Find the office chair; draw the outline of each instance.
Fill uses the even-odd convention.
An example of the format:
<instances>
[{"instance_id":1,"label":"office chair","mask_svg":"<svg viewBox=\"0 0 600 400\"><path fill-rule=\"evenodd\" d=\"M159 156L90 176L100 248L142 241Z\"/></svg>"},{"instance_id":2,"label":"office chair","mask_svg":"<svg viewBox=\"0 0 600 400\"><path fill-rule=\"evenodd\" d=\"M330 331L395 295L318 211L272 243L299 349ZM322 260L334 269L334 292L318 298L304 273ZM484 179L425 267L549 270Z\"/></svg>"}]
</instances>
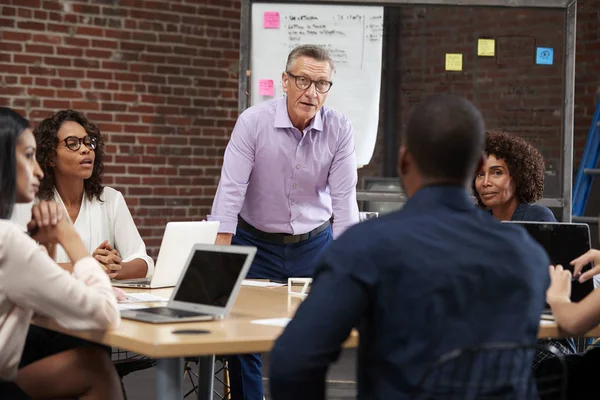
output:
<instances>
[{"instance_id":1,"label":"office chair","mask_svg":"<svg viewBox=\"0 0 600 400\"><path fill-rule=\"evenodd\" d=\"M411 398L415 400L528 400L532 399L553 400L566 400L566 381L567 377L566 364L561 353L551 346L531 345L524 345L513 343L499 343L497 344L487 344L455 350L441 357L429 367ZM531 363L537 350L553 353L559 362L560 370L541 376L535 377Z\"/></svg>"},{"instance_id":2,"label":"office chair","mask_svg":"<svg viewBox=\"0 0 600 400\"><path fill-rule=\"evenodd\" d=\"M215 368L214 378L218 383L222 385L222 393L215 389L214 393L219 399L226 400L231 400L230 389L230 385L228 367L226 358L217 356L215 360L217 365ZM198 382L198 375L196 371L198 370L198 358L186 358L184 366L184 379L188 378L192 385L192 389L186 393L185 392L184 398L186 398L193 393L197 396ZM222 378L219 376L222 372Z\"/></svg>"}]
</instances>

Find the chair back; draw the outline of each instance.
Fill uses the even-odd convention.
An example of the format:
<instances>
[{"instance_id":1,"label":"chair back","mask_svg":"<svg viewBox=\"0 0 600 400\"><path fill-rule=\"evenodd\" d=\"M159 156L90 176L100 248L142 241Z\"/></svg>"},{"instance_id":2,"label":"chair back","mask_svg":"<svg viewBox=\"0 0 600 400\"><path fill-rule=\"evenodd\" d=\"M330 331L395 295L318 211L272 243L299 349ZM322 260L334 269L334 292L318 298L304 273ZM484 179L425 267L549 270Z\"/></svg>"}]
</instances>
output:
<instances>
[{"instance_id":1,"label":"chair back","mask_svg":"<svg viewBox=\"0 0 600 400\"><path fill-rule=\"evenodd\" d=\"M533 399L554 400L565 400L567 374L565 361L561 353L550 346L526 345L508 343L488 344L456 350L442 356L429 367L413 394L412 399L417 400L527 400ZM553 368L550 373L535 378L531 363L536 352L550 352L556 359L558 367Z\"/></svg>"}]
</instances>

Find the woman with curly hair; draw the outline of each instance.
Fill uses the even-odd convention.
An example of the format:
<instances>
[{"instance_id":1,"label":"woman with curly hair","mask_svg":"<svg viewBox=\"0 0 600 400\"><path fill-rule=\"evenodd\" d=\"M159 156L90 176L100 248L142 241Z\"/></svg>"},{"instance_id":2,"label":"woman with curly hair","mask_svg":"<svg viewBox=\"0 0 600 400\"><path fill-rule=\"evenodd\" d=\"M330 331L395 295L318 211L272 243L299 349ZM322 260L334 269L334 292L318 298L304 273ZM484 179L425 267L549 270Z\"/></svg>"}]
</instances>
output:
<instances>
[{"instance_id":1,"label":"woman with curly hair","mask_svg":"<svg viewBox=\"0 0 600 400\"><path fill-rule=\"evenodd\" d=\"M485 148L487 159L483 167L477 174L473 182L473 192L480 206L488 208L494 217L502 221L523 221L556 222L554 215L548 208L533 204L541 198L543 193L545 168L543 157L536 148L521 138L502 131L488 131Z\"/></svg>"},{"instance_id":2,"label":"woman with curly hair","mask_svg":"<svg viewBox=\"0 0 600 400\"><path fill-rule=\"evenodd\" d=\"M44 174L38 194L39 200L54 200L62 204L76 229L83 239L88 249L101 264L111 279L148 278L152 276L154 265L152 258L147 255L145 246L122 195L119 191L102 185L103 160L105 143L98 128L81 113L73 110L62 110L42 121L33 132L38 144L36 156ZM57 252L57 260L66 270L71 268L70 261L63 249L59 248ZM23 217L21 212L20 223L32 216L28 213Z\"/></svg>"}]
</instances>

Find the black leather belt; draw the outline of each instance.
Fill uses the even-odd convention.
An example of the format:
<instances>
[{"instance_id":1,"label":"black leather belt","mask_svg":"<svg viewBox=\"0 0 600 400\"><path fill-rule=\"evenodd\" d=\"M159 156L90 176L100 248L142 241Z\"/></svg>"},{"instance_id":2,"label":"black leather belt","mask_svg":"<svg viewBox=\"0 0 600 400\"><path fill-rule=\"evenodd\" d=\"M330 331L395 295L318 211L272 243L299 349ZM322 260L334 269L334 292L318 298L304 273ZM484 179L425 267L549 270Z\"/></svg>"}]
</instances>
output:
<instances>
[{"instance_id":1,"label":"black leather belt","mask_svg":"<svg viewBox=\"0 0 600 400\"><path fill-rule=\"evenodd\" d=\"M256 228L245 221L240 217L238 217L238 226L242 229L249 232L259 239L270 242L280 244L288 244L299 243L317 235L326 229L330 226L330 221L326 221L325 223L309 232L303 234L293 235L294 234L276 233L265 232Z\"/></svg>"}]
</instances>

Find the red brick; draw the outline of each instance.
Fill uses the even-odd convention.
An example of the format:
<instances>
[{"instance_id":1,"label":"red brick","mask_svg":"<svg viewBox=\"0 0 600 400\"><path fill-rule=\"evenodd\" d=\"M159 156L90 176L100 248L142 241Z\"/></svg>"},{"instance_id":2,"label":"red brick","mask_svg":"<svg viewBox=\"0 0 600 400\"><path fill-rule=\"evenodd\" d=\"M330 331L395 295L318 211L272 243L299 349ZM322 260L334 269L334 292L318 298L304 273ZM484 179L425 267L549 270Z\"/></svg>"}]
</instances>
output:
<instances>
[{"instance_id":1,"label":"red brick","mask_svg":"<svg viewBox=\"0 0 600 400\"><path fill-rule=\"evenodd\" d=\"M52 68L36 67L31 66L28 68L29 74L36 75L44 75L55 76L56 74L56 69Z\"/></svg>"},{"instance_id":2,"label":"red brick","mask_svg":"<svg viewBox=\"0 0 600 400\"><path fill-rule=\"evenodd\" d=\"M33 15L33 10L22 8L21 8L17 10L18 17L25 19L31 19Z\"/></svg>"},{"instance_id":3,"label":"red brick","mask_svg":"<svg viewBox=\"0 0 600 400\"><path fill-rule=\"evenodd\" d=\"M2 7L2 15L7 16L15 16L16 14L16 10L14 7L10 7L5 5L5 6Z\"/></svg>"},{"instance_id":4,"label":"red brick","mask_svg":"<svg viewBox=\"0 0 600 400\"><path fill-rule=\"evenodd\" d=\"M60 98L78 99L83 98L83 95L81 91L71 90L58 90L57 93L57 97Z\"/></svg>"},{"instance_id":5,"label":"red brick","mask_svg":"<svg viewBox=\"0 0 600 400\"><path fill-rule=\"evenodd\" d=\"M57 110L62 109L66 109L70 107L71 107L71 103L69 101L63 100L43 100L43 105L45 108Z\"/></svg>"},{"instance_id":6,"label":"red brick","mask_svg":"<svg viewBox=\"0 0 600 400\"><path fill-rule=\"evenodd\" d=\"M44 31L46 28L45 24L39 22L29 21L20 21L16 24L18 28L24 30L29 30Z\"/></svg>"},{"instance_id":7,"label":"red brick","mask_svg":"<svg viewBox=\"0 0 600 400\"><path fill-rule=\"evenodd\" d=\"M79 47L84 48L88 47L90 42L89 39L77 37L64 37L64 42L66 45Z\"/></svg>"},{"instance_id":8,"label":"red brick","mask_svg":"<svg viewBox=\"0 0 600 400\"><path fill-rule=\"evenodd\" d=\"M48 23L47 26L48 30L53 33L63 33L68 34L69 32L69 26L65 24L58 24ZM64 41L69 38L64 37Z\"/></svg>"},{"instance_id":9,"label":"red brick","mask_svg":"<svg viewBox=\"0 0 600 400\"><path fill-rule=\"evenodd\" d=\"M107 50L89 49L89 48L85 50L85 53L86 57L95 58L110 58L112 55L112 51Z\"/></svg>"},{"instance_id":10,"label":"red brick","mask_svg":"<svg viewBox=\"0 0 600 400\"><path fill-rule=\"evenodd\" d=\"M71 66L71 59L67 58L49 57L44 57L44 64L54 66Z\"/></svg>"},{"instance_id":11,"label":"red brick","mask_svg":"<svg viewBox=\"0 0 600 400\"><path fill-rule=\"evenodd\" d=\"M73 101L72 104L73 109L75 109L84 111L93 110L95 111L99 110L99 105L97 102L81 101Z\"/></svg>"},{"instance_id":12,"label":"red brick","mask_svg":"<svg viewBox=\"0 0 600 400\"><path fill-rule=\"evenodd\" d=\"M28 88L28 94L32 96L43 97L53 98L57 95L56 94L55 90L51 89L33 88Z\"/></svg>"},{"instance_id":13,"label":"red brick","mask_svg":"<svg viewBox=\"0 0 600 400\"><path fill-rule=\"evenodd\" d=\"M2 30L1 32L2 40L7 41L15 41L22 42L30 40L32 36L31 34L26 32L12 31Z\"/></svg>"},{"instance_id":14,"label":"red brick","mask_svg":"<svg viewBox=\"0 0 600 400\"><path fill-rule=\"evenodd\" d=\"M23 64L32 64L39 65L42 61L42 57L40 56L25 54L15 54L13 59L14 63Z\"/></svg>"},{"instance_id":15,"label":"red brick","mask_svg":"<svg viewBox=\"0 0 600 400\"><path fill-rule=\"evenodd\" d=\"M60 36L53 35L35 34L37 35L33 35L32 41L38 43L39 43L60 44L62 41L62 37Z\"/></svg>"},{"instance_id":16,"label":"red brick","mask_svg":"<svg viewBox=\"0 0 600 400\"><path fill-rule=\"evenodd\" d=\"M118 43L117 41L109 40L92 40L92 46L98 48L103 48L114 49L118 48Z\"/></svg>"}]
</instances>

